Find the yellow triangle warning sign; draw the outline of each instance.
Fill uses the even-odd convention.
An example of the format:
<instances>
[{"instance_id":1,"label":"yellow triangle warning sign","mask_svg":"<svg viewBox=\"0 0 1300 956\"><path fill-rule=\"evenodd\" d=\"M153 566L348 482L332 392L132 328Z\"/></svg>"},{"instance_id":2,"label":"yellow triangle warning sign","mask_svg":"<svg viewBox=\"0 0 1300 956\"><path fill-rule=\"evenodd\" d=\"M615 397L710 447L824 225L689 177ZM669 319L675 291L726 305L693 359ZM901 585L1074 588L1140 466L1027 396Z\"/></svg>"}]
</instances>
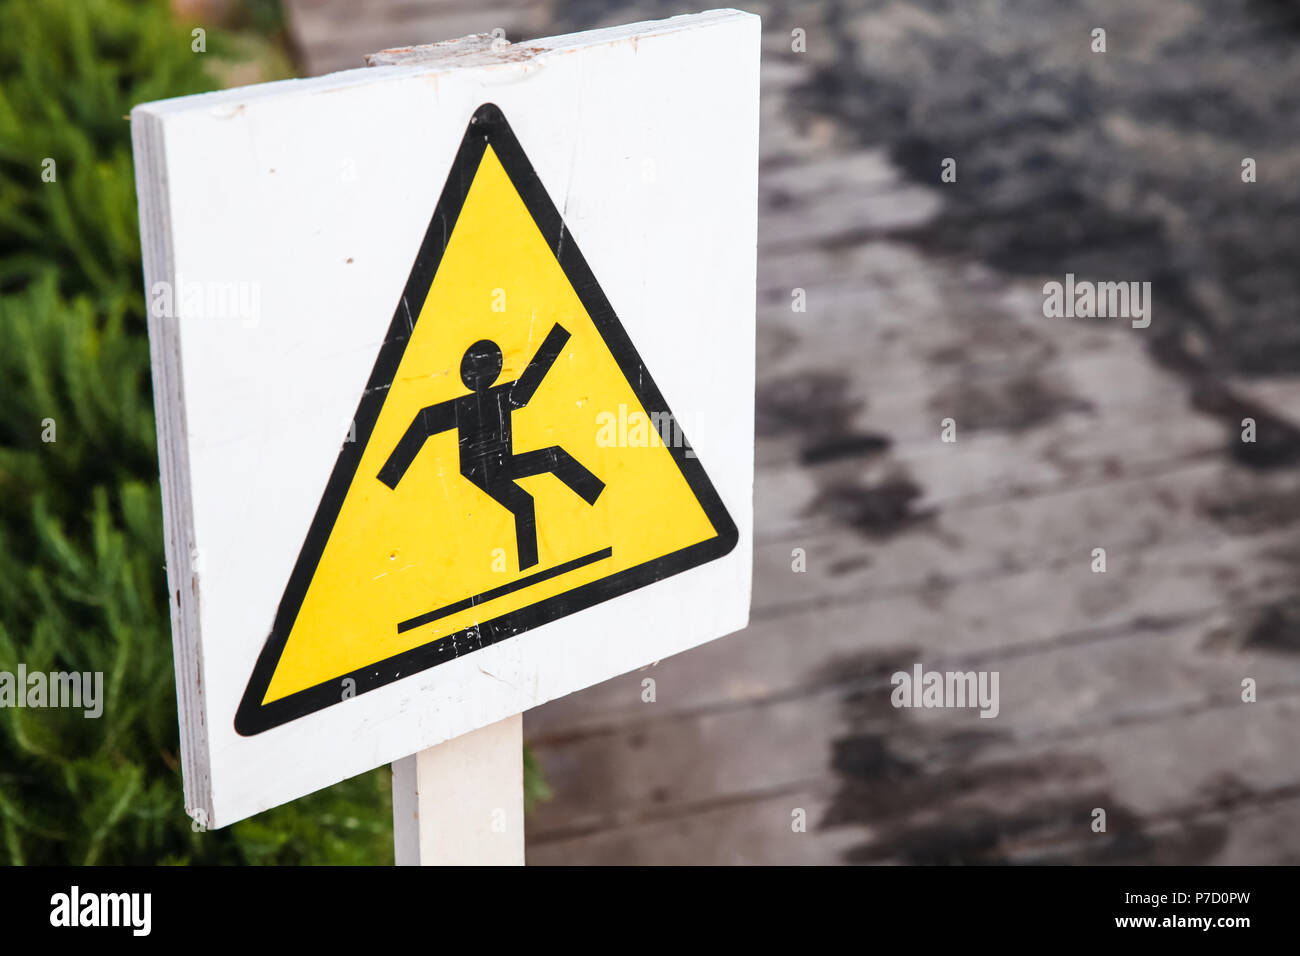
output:
<instances>
[{"instance_id":1,"label":"yellow triangle warning sign","mask_svg":"<svg viewBox=\"0 0 1300 956\"><path fill-rule=\"evenodd\" d=\"M344 443L283 595L269 638L254 668L235 720L236 731L249 736L728 554L737 541L736 527L499 109L486 103L470 121L355 416L354 438Z\"/></svg>"}]
</instances>

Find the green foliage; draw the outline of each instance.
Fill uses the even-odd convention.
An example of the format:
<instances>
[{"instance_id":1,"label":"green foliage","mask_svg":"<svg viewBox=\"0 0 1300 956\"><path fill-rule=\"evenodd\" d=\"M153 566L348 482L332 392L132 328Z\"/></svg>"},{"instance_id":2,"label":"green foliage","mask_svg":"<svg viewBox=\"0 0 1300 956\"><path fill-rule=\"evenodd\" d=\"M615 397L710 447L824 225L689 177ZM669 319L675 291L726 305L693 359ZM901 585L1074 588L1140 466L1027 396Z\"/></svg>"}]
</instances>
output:
<instances>
[{"instance_id":1,"label":"green foliage","mask_svg":"<svg viewBox=\"0 0 1300 956\"><path fill-rule=\"evenodd\" d=\"M126 117L134 103L211 89L200 56L191 53L189 32L172 23L163 3L136 3L123 0L52 0L40 3L6 0L0 4L0 210L0 284L7 288L53 265L64 291L113 292L138 285L139 256L129 132ZM42 188L41 163L44 158L55 159L58 188Z\"/></svg>"},{"instance_id":2,"label":"green foliage","mask_svg":"<svg viewBox=\"0 0 1300 956\"><path fill-rule=\"evenodd\" d=\"M537 760L533 751L525 746L523 757L524 775L524 796L526 813L531 813L538 803L549 801L553 798L553 793Z\"/></svg>"},{"instance_id":3,"label":"green foliage","mask_svg":"<svg viewBox=\"0 0 1300 956\"><path fill-rule=\"evenodd\" d=\"M128 116L134 103L209 89L217 84L204 73L205 56L221 49L221 36L209 29L207 55L193 54L189 29L173 22L165 3L124 0L0 0L0 670L103 672L106 704L98 720L69 709L0 709L0 860L16 863L388 863L392 853L387 770L377 770L222 831L195 832L183 810L156 452ZM55 160L55 181L42 181L43 159Z\"/></svg>"}]
</instances>

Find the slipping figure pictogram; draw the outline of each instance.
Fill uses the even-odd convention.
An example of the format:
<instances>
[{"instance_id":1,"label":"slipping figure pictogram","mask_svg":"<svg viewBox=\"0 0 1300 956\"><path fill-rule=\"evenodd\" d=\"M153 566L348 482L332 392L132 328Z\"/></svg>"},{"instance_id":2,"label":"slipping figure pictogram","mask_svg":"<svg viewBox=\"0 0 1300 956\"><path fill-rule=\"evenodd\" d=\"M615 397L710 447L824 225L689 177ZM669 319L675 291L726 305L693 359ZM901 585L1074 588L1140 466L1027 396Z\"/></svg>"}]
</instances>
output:
<instances>
[{"instance_id":1,"label":"slipping figure pictogram","mask_svg":"<svg viewBox=\"0 0 1300 956\"><path fill-rule=\"evenodd\" d=\"M521 375L514 381L494 385L504 364L501 349L495 342L485 339L474 343L465 351L461 365L461 378L471 393L420 409L378 475L379 480L394 490L428 437L453 429L458 429L460 473L512 513L515 521L519 566L521 571L538 563L534 498L515 482L522 478L551 472L590 505L595 503L606 485L559 445L518 454L513 453L511 414L527 405L571 335L559 324L555 324Z\"/></svg>"}]
</instances>

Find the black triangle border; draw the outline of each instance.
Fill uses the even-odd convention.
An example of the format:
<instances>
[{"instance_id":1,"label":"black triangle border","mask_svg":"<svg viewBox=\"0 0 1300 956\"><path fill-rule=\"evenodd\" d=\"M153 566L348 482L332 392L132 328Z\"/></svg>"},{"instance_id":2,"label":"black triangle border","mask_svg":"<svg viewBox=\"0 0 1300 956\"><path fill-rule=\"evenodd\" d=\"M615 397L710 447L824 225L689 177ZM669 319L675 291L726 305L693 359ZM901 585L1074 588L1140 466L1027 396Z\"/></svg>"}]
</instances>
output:
<instances>
[{"instance_id":1,"label":"black triangle border","mask_svg":"<svg viewBox=\"0 0 1300 956\"><path fill-rule=\"evenodd\" d=\"M739 541L736 526L591 271L504 116L494 103L478 107L470 120L355 415L355 439L343 445L282 597L271 632L255 665L233 722L238 734L252 736L344 701L344 680L354 680L353 697L726 555ZM269 703L261 704L375 424L421 309L410 310L409 302L423 304L488 144L492 148L640 402L660 429L664 444L714 527L715 537L436 640Z\"/></svg>"}]
</instances>

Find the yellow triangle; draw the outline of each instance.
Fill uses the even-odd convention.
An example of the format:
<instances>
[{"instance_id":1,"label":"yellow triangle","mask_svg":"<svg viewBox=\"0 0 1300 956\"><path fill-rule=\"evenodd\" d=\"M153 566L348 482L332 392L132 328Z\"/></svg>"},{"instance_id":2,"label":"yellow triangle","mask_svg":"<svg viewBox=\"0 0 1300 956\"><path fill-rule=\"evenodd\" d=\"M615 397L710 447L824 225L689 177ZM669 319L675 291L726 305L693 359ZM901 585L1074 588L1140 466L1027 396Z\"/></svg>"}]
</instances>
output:
<instances>
[{"instance_id":1,"label":"yellow triangle","mask_svg":"<svg viewBox=\"0 0 1300 956\"><path fill-rule=\"evenodd\" d=\"M598 323L589 312L608 308L598 287L581 296L554 249L571 237L548 243L538 217L554 228L559 219L499 112L484 106L471 128L457 163L463 169L478 160L458 211L445 195L439 209L455 220L415 322L395 320L387 347L401 352L386 389L378 366L367 398L382 402L370 429L357 429L362 445L338 505L323 504L312 532L326 539L312 568L309 539L294 575L306 587L287 627L285 605L259 668L266 683L251 681L237 726L266 729L245 715L297 695L315 699L285 710L271 725L348 696L345 679L423 648L406 673L474 649L485 642L482 625L497 621L493 641L566 614L565 595L577 609L630 589L729 551L735 530L690 450L673 441L672 419L660 435L667 410L639 360L611 312ZM502 368L485 383L516 397L509 448L493 452L502 417L484 425L465 403L489 416L501 410L462 378L462 363L485 339L499 348ZM521 489L533 498L536 557L524 553L517 516L500 499L502 487ZM578 463L550 472L555 447ZM531 396L509 390L530 367ZM574 247L566 260L588 275ZM657 567L655 563L680 554L695 557ZM646 408L645 396L653 395L660 407ZM527 203L512 175L530 192ZM491 471L491 495L481 477Z\"/></svg>"}]
</instances>

